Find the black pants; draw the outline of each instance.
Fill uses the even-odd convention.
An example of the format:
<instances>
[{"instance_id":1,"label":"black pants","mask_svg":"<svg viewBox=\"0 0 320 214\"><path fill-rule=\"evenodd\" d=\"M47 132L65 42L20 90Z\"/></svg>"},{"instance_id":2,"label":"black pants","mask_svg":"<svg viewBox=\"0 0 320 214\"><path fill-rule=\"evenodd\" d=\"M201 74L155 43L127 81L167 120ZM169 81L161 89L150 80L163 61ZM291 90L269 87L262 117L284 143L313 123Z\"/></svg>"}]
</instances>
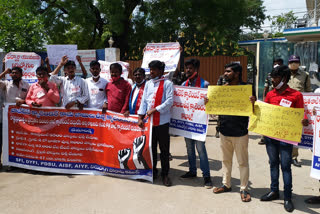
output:
<instances>
[{"instance_id":1,"label":"black pants","mask_svg":"<svg viewBox=\"0 0 320 214\"><path fill-rule=\"evenodd\" d=\"M152 144L153 164L153 169L154 173L158 173L156 168L157 164L157 146L159 142L160 151L161 169L162 169L161 174L163 176L167 176L169 171L170 166L169 165L170 142L169 129L169 123L168 123L158 126L154 126L152 129Z\"/></svg>"}]
</instances>

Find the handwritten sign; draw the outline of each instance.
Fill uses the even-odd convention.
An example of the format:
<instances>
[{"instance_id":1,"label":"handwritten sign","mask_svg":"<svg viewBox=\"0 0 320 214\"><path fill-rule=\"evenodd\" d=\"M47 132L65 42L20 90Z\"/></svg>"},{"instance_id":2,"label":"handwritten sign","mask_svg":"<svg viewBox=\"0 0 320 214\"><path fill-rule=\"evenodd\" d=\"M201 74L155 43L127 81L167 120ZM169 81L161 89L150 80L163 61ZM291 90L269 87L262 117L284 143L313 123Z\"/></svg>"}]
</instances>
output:
<instances>
[{"instance_id":1,"label":"handwritten sign","mask_svg":"<svg viewBox=\"0 0 320 214\"><path fill-rule=\"evenodd\" d=\"M315 116L314 125L315 129L315 133L313 137L313 152L312 163L311 172L310 176L317 179L320 179L320 112L318 109L317 112L317 116Z\"/></svg>"},{"instance_id":2,"label":"handwritten sign","mask_svg":"<svg viewBox=\"0 0 320 214\"><path fill-rule=\"evenodd\" d=\"M147 44L144 51L143 60L141 67L145 69L146 73L150 72L148 65L151 61L156 60L157 60L161 61L165 63L165 72L168 72L175 71L179 62L180 56L180 44L177 42L173 42L169 43L147 43Z\"/></svg>"},{"instance_id":3,"label":"handwritten sign","mask_svg":"<svg viewBox=\"0 0 320 214\"><path fill-rule=\"evenodd\" d=\"M304 115L304 108L292 108L273 105L267 103L261 102L256 102L254 106L254 114L250 117L249 130L250 131L263 135L274 138L297 142L300 142L302 133L302 125L301 121Z\"/></svg>"},{"instance_id":4,"label":"handwritten sign","mask_svg":"<svg viewBox=\"0 0 320 214\"><path fill-rule=\"evenodd\" d=\"M78 54L81 58L82 63L84 66L89 75L91 74L90 71L90 62L94 60L96 60L96 51L94 50L78 50ZM77 65L76 72L78 73L82 73L81 67L80 66L77 60L76 62L76 67Z\"/></svg>"},{"instance_id":5,"label":"handwritten sign","mask_svg":"<svg viewBox=\"0 0 320 214\"><path fill-rule=\"evenodd\" d=\"M41 57L37 54L33 52L9 52L5 57L5 67L8 68L12 69L14 67L20 67L23 71L23 79L30 83L33 83L37 81L36 74L36 70L41 64ZM10 75L6 75L6 79L10 80L11 79Z\"/></svg>"},{"instance_id":6,"label":"handwritten sign","mask_svg":"<svg viewBox=\"0 0 320 214\"><path fill-rule=\"evenodd\" d=\"M121 77L122 77L126 80L128 79L128 75L129 73L128 69L129 67L129 63L121 61L112 62L108 62L100 60L99 59L100 67L101 67L101 71L100 76L108 80L109 81L111 81L110 69L110 65L114 63L119 63L122 67L122 72Z\"/></svg>"},{"instance_id":7,"label":"handwritten sign","mask_svg":"<svg viewBox=\"0 0 320 214\"><path fill-rule=\"evenodd\" d=\"M207 93L207 89L205 89L190 87L175 86L174 88L173 105L171 109L171 117L169 133L174 135L178 135L192 139L201 141L205 141L206 137L208 122L208 116L205 112L204 98L205 98Z\"/></svg>"},{"instance_id":8,"label":"handwritten sign","mask_svg":"<svg viewBox=\"0 0 320 214\"><path fill-rule=\"evenodd\" d=\"M61 60L62 57L66 55L67 57L68 55L69 60L71 60L76 62L77 50L77 45L47 45L46 48L47 48L47 52L50 64L53 65L58 65Z\"/></svg>"},{"instance_id":9,"label":"handwritten sign","mask_svg":"<svg viewBox=\"0 0 320 214\"><path fill-rule=\"evenodd\" d=\"M4 110L5 115L3 129L4 136L3 141L3 164L6 165L35 170L60 173L109 175L133 179L144 179L152 182L151 140L150 133L150 128L153 126L147 117L144 130L137 126L138 116L125 117L121 114L109 112L101 115L101 111L89 110L67 110L63 108L31 108L23 106L19 107L7 104Z\"/></svg>"},{"instance_id":10,"label":"handwritten sign","mask_svg":"<svg viewBox=\"0 0 320 214\"><path fill-rule=\"evenodd\" d=\"M252 115L252 104L249 99L250 96L252 96L252 85L238 85L234 86L208 86L208 97L209 101L206 105L206 114L225 115L248 116Z\"/></svg>"}]
</instances>

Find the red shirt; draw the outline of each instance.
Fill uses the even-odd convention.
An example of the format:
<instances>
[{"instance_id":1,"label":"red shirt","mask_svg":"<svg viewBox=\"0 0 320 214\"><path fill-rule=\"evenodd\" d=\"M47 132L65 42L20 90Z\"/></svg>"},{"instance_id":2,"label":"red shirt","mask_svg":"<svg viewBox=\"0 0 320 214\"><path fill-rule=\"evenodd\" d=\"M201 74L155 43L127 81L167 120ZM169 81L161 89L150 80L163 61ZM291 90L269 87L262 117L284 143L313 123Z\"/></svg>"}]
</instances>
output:
<instances>
[{"instance_id":1,"label":"red shirt","mask_svg":"<svg viewBox=\"0 0 320 214\"><path fill-rule=\"evenodd\" d=\"M55 104L59 103L60 96L59 95L59 91L55 83L48 81L47 83L49 88L50 88L48 92L44 89L37 83L32 84L30 88L29 89L26 99L26 104L32 107L32 102L36 102L38 104L42 104L42 107L51 107L55 106Z\"/></svg>"},{"instance_id":2,"label":"red shirt","mask_svg":"<svg viewBox=\"0 0 320 214\"><path fill-rule=\"evenodd\" d=\"M265 98L265 102L268 103L275 105L280 105L281 101L282 102L286 104L285 106L287 107L300 108L304 108L304 103L302 94L298 91L293 89L288 86L281 94L275 89L274 89L268 93L267 94Z\"/></svg>"},{"instance_id":3,"label":"red shirt","mask_svg":"<svg viewBox=\"0 0 320 214\"><path fill-rule=\"evenodd\" d=\"M115 82L109 82L106 86L106 92L108 103L108 110L120 113L124 113L125 111L129 110L129 99L131 90L131 86L127 81L122 78Z\"/></svg>"}]
</instances>

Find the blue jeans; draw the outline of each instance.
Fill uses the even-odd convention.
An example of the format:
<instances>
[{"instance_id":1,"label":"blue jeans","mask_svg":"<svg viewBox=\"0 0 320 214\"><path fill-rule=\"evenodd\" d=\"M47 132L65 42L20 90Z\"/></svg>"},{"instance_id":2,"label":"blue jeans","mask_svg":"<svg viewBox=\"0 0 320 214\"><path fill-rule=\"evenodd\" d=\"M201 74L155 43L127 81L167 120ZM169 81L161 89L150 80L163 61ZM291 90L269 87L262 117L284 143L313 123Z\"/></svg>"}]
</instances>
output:
<instances>
[{"instance_id":1,"label":"blue jeans","mask_svg":"<svg viewBox=\"0 0 320 214\"><path fill-rule=\"evenodd\" d=\"M197 149L200 160L200 167L202 171L203 175L203 177L210 177L210 172L208 158L206 149L205 144L205 142L195 140L187 138L185 138L186 145L187 149L188 160L189 164L189 171L192 173L196 174L197 170L196 165L196 161L195 146Z\"/></svg>"},{"instance_id":2,"label":"blue jeans","mask_svg":"<svg viewBox=\"0 0 320 214\"><path fill-rule=\"evenodd\" d=\"M270 162L271 185L271 191L278 192L279 190L279 164L281 164L281 168L283 177L284 187L284 200L290 200L292 195L292 174L291 170L292 154L293 145L289 144L276 140L265 137L266 147Z\"/></svg>"}]
</instances>

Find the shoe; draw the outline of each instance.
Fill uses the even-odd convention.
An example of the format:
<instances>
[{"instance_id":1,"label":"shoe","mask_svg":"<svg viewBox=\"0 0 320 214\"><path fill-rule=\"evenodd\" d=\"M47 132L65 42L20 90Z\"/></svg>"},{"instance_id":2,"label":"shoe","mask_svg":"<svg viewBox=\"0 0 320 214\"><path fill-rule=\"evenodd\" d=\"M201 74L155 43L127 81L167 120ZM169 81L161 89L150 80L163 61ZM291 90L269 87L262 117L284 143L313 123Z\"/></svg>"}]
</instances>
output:
<instances>
[{"instance_id":1,"label":"shoe","mask_svg":"<svg viewBox=\"0 0 320 214\"><path fill-rule=\"evenodd\" d=\"M263 201L270 201L275 200L280 198L278 197L280 197L278 192L274 192L273 191L269 192L261 197L260 200Z\"/></svg>"},{"instance_id":2,"label":"shoe","mask_svg":"<svg viewBox=\"0 0 320 214\"><path fill-rule=\"evenodd\" d=\"M251 200L251 196L249 192L245 190L241 190L240 193L241 198L242 202L250 202Z\"/></svg>"},{"instance_id":3,"label":"shoe","mask_svg":"<svg viewBox=\"0 0 320 214\"><path fill-rule=\"evenodd\" d=\"M265 144L264 139L262 139L257 143L260 145L265 145L266 143Z\"/></svg>"},{"instance_id":4,"label":"shoe","mask_svg":"<svg viewBox=\"0 0 320 214\"><path fill-rule=\"evenodd\" d=\"M293 159L292 162L293 165L297 167L301 167L301 165L298 161L297 159Z\"/></svg>"},{"instance_id":5,"label":"shoe","mask_svg":"<svg viewBox=\"0 0 320 214\"><path fill-rule=\"evenodd\" d=\"M163 176L162 179L163 185L168 187L172 186L172 183L169 177L167 176Z\"/></svg>"},{"instance_id":6,"label":"shoe","mask_svg":"<svg viewBox=\"0 0 320 214\"><path fill-rule=\"evenodd\" d=\"M213 186L212 182L210 177L204 177L204 187L208 189L211 189Z\"/></svg>"},{"instance_id":7,"label":"shoe","mask_svg":"<svg viewBox=\"0 0 320 214\"><path fill-rule=\"evenodd\" d=\"M292 202L292 200L285 200L284 203L284 207L287 212L292 212L294 210L294 206Z\"/></svg>"},{"instance_id":8,"label":"shoe","mask_svg":"<svg viewBox=\"0 0 320 214\"><path fill-rule=\"evenodd\" d=\"M215 136L216 138L220 138L219 132L216 132Z\"/></svg>"},{"instance_id":9,"label":"shoe","mask_svg":"<svg viewBox=\"0 0 320 214\"><path fill-rule=\"evenodd\" d=\"M187 173L179 177L184 178L193 178L198 176L196 174L189 171Z\"/></svg>"},{"instance_id":10,"label":"shoe","mask_svg":"<svg viewBox=\"0 0 320 214\"><path fill-rule=\"evenodd\" d=\"M227 186L223 185L221 187L217 187L213 189L213 193L217 194L226 192L230 192L232 190L231 187L229 189Z\"/></svg>"}]
</instances>

